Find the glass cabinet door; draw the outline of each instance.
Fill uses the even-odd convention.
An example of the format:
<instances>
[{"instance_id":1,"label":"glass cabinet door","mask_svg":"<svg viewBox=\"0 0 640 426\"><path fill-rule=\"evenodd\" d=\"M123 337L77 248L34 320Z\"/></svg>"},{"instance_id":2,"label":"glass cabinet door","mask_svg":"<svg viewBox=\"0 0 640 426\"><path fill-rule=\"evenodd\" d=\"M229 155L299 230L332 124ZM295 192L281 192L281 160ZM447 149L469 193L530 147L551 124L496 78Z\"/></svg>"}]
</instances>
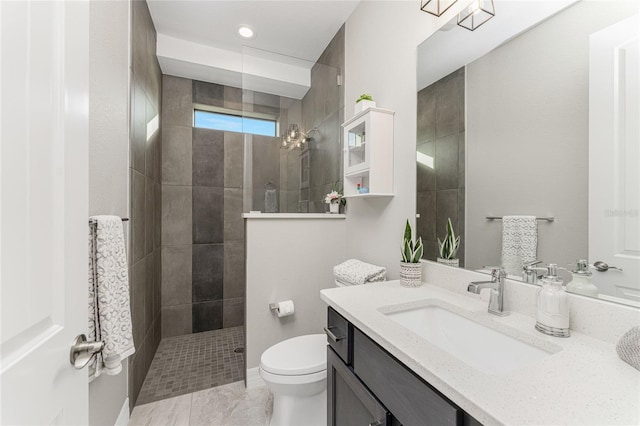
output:
<instances>
[{"instance_id":1,"label":"glass cabinet door","mask_svg":"<svg viewBox=\"0 0 640 426\"><path fill-rule=\"evenodd\" d=\"M357 166L366 166L368 154L367 156L366 126L366 122L363 122L348 131L347 150L348 168L360 168Z\"/></svg>"}]
</instances>

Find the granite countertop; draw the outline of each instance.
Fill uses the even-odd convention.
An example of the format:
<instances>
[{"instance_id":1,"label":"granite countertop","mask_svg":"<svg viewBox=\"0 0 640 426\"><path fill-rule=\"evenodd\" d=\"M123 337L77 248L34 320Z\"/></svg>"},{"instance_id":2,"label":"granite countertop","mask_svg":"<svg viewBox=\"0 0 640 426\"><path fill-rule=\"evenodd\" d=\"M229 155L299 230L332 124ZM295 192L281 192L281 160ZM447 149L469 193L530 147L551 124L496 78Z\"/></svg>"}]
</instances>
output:
<instances>
[{"instance_id":1,"label":"granite countertop","mask_svg":"<svg viewBox=\"0 0 640 426\"><path fill-rule=\"evenodd\" d=\"M515 312L506 317L497 317L486 312L487 302L474 295L461 295L427 283L419 288L403 288L397 280L388 282L321 290L322 299L380 345L468 413L485 425L503 424L514 425L544 424L605 425L640 424L640 372L618 358L614 345L573 331L570 338L555 338L541 334L534 329L535 319ZM459 360L405 328L382 313L424 305L428 299L474 319L540 347L555 348L548 357L511 372L496 374L484 373Z\"/></svg>"}]
</instances>

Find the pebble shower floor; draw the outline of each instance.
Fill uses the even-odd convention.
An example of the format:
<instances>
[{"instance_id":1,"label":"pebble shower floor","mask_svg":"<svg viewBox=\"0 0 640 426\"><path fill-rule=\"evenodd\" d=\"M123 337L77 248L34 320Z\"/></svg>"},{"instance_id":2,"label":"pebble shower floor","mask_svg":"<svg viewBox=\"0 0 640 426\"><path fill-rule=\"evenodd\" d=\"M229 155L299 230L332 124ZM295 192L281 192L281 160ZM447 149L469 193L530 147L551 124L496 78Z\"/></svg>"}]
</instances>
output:
<instances>
[{"instance_id":1,"label":"pebble shower floor","mask_svg":"<svg viewBox=\"0 0 640 426\"><path fill-rule=\"evenodd\" d=\"M165 338L161 340L136 402L136 406L242 380L244 379L244 351L235 352L236 349L244 347L244 327L240 326L192 334Z\"/></svg>"}]
</instances>

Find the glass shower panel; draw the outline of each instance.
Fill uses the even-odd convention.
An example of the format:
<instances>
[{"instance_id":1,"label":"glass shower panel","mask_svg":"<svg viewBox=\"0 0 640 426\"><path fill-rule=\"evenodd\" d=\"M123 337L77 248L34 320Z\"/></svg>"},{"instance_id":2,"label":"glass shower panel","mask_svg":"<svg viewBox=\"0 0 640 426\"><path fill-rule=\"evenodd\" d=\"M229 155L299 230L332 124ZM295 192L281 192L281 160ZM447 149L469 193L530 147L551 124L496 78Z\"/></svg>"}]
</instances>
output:
<instances>
[{"instance_id":1,"label":"glass shower panel","mask_svg":"<svg viewBox=\"0 0 640 426\"><path fill-rule=\"evenodd\" d=\"M341 124L344 118L338 78L341 71L337 68L252 48L244 47L242 57L243 116L247 117L276 120L276 137L270 137L251 134L248 128L244 130L244 211L274 211L273 191L276 191L278 213L315 213L328 211L323 197L334 188L341 189L342 169L342 159Z\"/></svg>"}]
</instances>

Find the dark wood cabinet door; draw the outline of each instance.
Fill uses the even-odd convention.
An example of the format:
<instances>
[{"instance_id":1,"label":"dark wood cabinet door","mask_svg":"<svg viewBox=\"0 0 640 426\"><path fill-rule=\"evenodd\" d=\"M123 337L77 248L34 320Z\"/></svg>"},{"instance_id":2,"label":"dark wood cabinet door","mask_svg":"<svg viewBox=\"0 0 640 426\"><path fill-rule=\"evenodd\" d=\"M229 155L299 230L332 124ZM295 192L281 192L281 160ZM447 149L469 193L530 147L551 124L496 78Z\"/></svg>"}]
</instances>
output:
<instances>
[{"instance_id":1,"label":"dark wood cabinet door","mask_svg":"<svg viewBox=\"0 0 640 426\"><path fill-rule=\"evenodd\" d=\"M334 351L331 347L327 347L327 392L328 426L390 426L390 414L382 405L367 389Z\"/></svg>"}]
</instances>

